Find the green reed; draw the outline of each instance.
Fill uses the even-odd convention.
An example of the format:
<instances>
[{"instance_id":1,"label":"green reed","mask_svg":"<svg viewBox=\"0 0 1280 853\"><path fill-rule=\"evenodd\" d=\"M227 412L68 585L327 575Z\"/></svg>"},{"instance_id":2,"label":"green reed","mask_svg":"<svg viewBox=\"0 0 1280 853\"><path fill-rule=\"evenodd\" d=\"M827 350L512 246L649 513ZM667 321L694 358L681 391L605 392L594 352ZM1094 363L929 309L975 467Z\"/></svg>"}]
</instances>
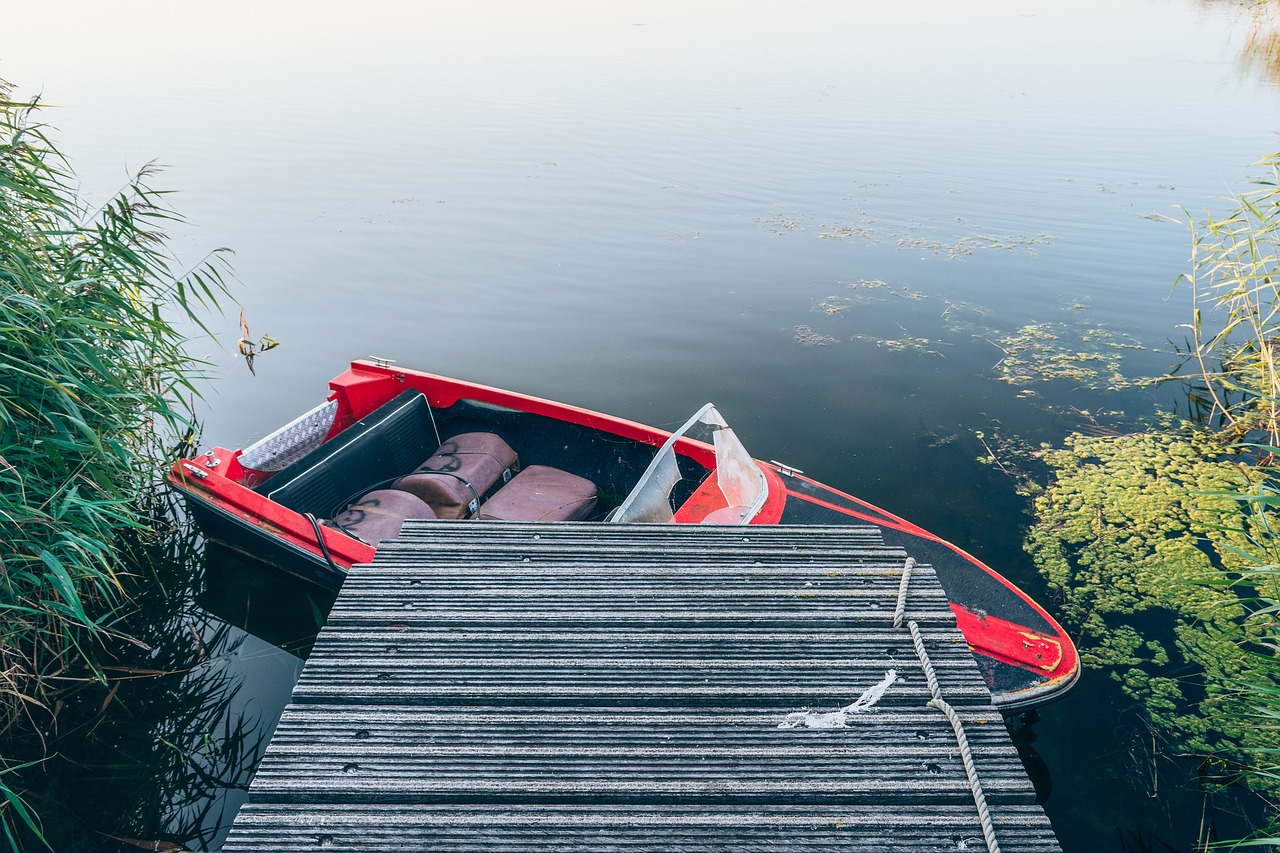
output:
<instances>
[{"instance_id":1,"label":"green reed","mask_svg":"<svg viewBox=\"0 0 1280 853\"><path fill-rule=\"evenodd\" d=\"M118 550L122 536L145 537L152 524L144 497L161 486L165 442L191 430L190 403L200 366L185 353L183 328L202 329L199 313L215 304L223 289L221 251L186 272L177 270L163 229L182 221L165 203L165 193L150 186L155 170L147 166L102 206L93 210L78 196L72 171L37 118L37 104L14 101L12 86L0 79L0 680L0 731L25 717L35 720L53 716L57 691L104 679L97 654L130 597L130 578ZM3 784L9 768L0 761L0 826L12 842L15 820L34 830L35 818Z\"/></svg>"},{"instance_id":2,"label":"green reed","mask_svg":"<svg viewBox=\"0 0 1280 853\"><path fill-rule=\"evenodd\" d=\"M1183 361L1169 378L1184 384L1188 419L1167 416L1143 434L1071 436L1060 448L1044 448L1032 454L1049 472L1048 487L1034 497L1035 520L1024 542L1059 603L1058 613L1076 638L1084 666L1107 675L1132 701L1164 752L1198 759L1201 777L1212 790L1238 781L1274 803L1280 802L1280 531L1280 239L1280 155L1262 159L1263 175L1249 190L1233 197L1226 215L1187 218L1193 244L1190 269L1175 285L1192 303Z\"/></svg>"},{"instance_id":3,"label":"green reed","mask_svg":"<svg viewBox=\"0 0 1280 853\"><path fill-rule=\"evenodd\" d=\"M1223 579L1249 611L1239 642L1254 664L1240 672L1236 687L1248 703L1229 721L1254 733L1244 780L1257 790L1280 790L1280 481L1275 465L1280 459L1280 152L1260 161L1266 172L1251 191L1236 195L1229 215L1194 224L1193 271L1183 279L1190 288L1195 310L1190 329L1196 389L1225 432L1235 438L1242 460L1253 462L1254 485L1219 494L1238 503L1241 511L1225 515L1215 529L1247 536L1248 544L1235 552L1243 564L1237 573ZM1280 844L1280 823L1276 823L1241 844L1271 848Z\"/></svg>"},{"instance_id":4,"label":"green reed","mask_svg":"<svg viewBox=\"0 0 1280 853\"><path fill-rule=\"evenodd\" d=\"M1233 197L1235 207L1224 217L1209 217L1201 222L1189 221L1193 236L1192 270L1177 281L1190 290L1193 316L1187 327L1190 337L1189 375L1201 384L1197 390L1209 401L1211 413L1239 438L1263 438L1271 445L1280 445L1280 151L1259 161L1269 174L1253 182L1259 188Z\"/></svg>"}]
</instances>

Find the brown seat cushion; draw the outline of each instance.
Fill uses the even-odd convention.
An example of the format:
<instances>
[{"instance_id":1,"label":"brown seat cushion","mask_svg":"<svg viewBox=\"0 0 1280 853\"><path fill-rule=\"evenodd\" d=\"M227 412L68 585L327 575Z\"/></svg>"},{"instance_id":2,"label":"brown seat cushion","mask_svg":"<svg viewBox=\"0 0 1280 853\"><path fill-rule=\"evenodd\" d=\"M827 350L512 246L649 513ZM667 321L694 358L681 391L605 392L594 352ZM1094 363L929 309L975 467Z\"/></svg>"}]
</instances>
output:
<instances>
[{"instance_id":1,"label":"brown seat cushion","mask_svg":"<svg viewBox=\"0 0 1280 853\"><path fill-rule=\"evenodd\" d=\"M483 520L512 521L575 521L587 517L596 505L597 488L591 481L559 469L538 465L530 465L517 475L482 506L478 517Z\"/></svg>"},{"instance_id":2,"label":"brown seat cushion","mask_svg":"<svg viewBox=\"0 0 1280 853\"><path fill-rule=\"evenodd\" d=\"M449 519L464 518L474 513L473 500L477 506L480 500L505 473L518 468L518 456L500 437L491 433L463 433L446 440L437 451L411 474L396 481L392 487L413 494L431 506L438 518Z\"/></svg>"},{"instance_id":3,"label":"brown seat cushion","mask_svg":"<svg viewBox=\"0 0 1280 853\"><path fill-rule=\"evenodd\" d=\"M371 545L377 545L380 541L397 536L406 519L433 519L437 517L431 507L415 496L403 491L388 489L370 492L332 519L331 525Z\"/></svg>"}]
</instances>

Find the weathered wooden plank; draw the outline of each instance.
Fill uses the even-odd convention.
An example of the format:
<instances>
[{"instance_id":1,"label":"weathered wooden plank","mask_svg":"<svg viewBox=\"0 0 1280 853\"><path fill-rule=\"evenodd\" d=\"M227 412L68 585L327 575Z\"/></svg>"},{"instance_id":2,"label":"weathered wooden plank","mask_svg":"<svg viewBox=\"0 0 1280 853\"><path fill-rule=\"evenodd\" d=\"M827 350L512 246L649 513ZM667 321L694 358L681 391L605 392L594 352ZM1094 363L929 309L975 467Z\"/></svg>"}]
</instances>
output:
<instances>
[{"instance_id":1,"label":"weathered wooden plank","mask_svg":"<svg viewBox=\"0 0 1280 853\"><path fill-rule=\"evenodd\" d=\"M907 630L891 626L906 554L883 545L875 528L703 528L669 526L420 524L407 525L402 539L382 547L374 564L353 570L301 678L225 850L380 849L491 851L875 850L888 853L985 848L954 733L941 713L924 705L931 695ZM917 565L909 582L906 616L919 623L944 695L958 709L1006 852L1051 853L1058 848L1023 770L931 568ZM808 711L827 727L790 726Z\"/></svg>"},{"instance_id":2,"label":"weathered wooden plank","mask_svg":"<svg viewBox=\"0 0 1280 853\"><path fill-rule=\"evenodd\" d=\"M495 562L470 561L466 564L415 564L407 571L391 563L355 572L331 614L331 624L388 621L413 624L440 619L475 622L475 617L502 618L492 612L506 607L540 620L594 619L611 622L680 620L683 625L698 622L834 620L847 623L889 624L897 600L901 566L881 563L851 569L835 562L801 570L794 567L678 566L635 560L607 565L573 566L506 565ZM923 623L952 623L949 603L929 566L913 568L906 618Z\"/></svg>"},{"instance_id":3,"label":"weathered wooden plank","mask_svg":"<svg viewBox=\"0 0 1280 853\"><path fill-rule=\"evenodd\" d=\"M250 804L241 811L232 837L222 849L227 853L254 851L306 853L319 849L341 853L374 850L429 850L440 853L560 853L565 850L622 853L705 853L709 851L823 853L920 853L924 851L977 851L986 849L973 806L920 806L912 809L818 804L810 806L588 806L344 805ZM1058 843L1040 807L994 804L991 810L1003 853L1058 853Z\"/></svg>"},{"instance_id":4,"label":"weathered wooden plank","mask_svg":"<svg viewBox=\"0 0 1280 853\"><path fill-rule=\"evenodd\" d=\"M348 715L341 708L294 706L284 719L254 790L258 799L421 802L476 797L522 801L614 799L675 802L693 796L706 800L856 803L966 802L972 800L949 723L931 708L846 714L841 728L787 727L788 712L759 710L747 713L687 708L554 711L463 709L453 713L362 708ZM990 708L965 715L971 746L990 801L1032 803L1034 794L997 712Z\"/></svg>"},{"instance_id":5,"label":"weathered wooden plank","mask_svg":"<svg viewBox=\"0 0 1280 853\"><path fill-rule=\"evenodd\" d=\"M848 543L870 543L883 546L880 529L871 525L753 525L741 526L646 524L607 525L579 524L449 522L409 520L399 537L386 543L392 549L412 547L420 540L439 545L454 538L468 547L482 547L486 544L503 541L526 541L559 547L576 542L591 547L601 547L613 542L642 541L649 545L724 549L738 543L794 547L803 551L827 552Z\"/></svg>"},{"instance_id":6,"label":"weathered wooden plank","mask_svg":"<svg viewBox=\"0 0 1280 853\"><path fill-rule=\"evenodd\" d=\"M293 695L294 702L347 702L371 704L582 704L678 706L692 702L717 705L834 706L847 704L895 668L899 677L882 702L922 705L931 697L909 640L901 631L821 632L694 631L665 633L656 625L652 634L606 630L547 632L524 628L517 620L495 625L488 631L456 631L407 627L395 631L340 627L324 630ZM954 631L925 633L925 642L944 690L953 704L990 704L989 695L963 638Z\"/></svg>"}]
</instances>

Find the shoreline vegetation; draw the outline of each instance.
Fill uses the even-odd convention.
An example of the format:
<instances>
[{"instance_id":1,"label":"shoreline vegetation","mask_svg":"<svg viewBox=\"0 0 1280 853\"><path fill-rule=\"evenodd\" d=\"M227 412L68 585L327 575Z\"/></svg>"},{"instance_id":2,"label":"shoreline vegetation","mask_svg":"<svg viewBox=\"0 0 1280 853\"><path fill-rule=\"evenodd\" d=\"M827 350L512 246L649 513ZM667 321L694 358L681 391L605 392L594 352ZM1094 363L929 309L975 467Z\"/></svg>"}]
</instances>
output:
<instances>
[{"instance_id":1,"label":"shoreline vegetation","mask_svg":"<svg viewBox=\"0 0 1280 853\"><path fill-rule=\"evenodd\" d=\"M1021 458L1036 461L1049 476L1043 489L1022 471L1016 480L1034 507L1024 546L1052 590L1060 617L1077 638L1085 667L1107 674L1140 707L1148 727L1165 752L1202 761L1201 779L1208 791L1237 783L1267 799L1272 825L1247 842L1252 846L1280 843L1275 807L1280 797L1280 511L1280 168L1280 152L1259 161L1266 173L1247 191L1234 196L1226 216L1187 219L1192 238L1191 270L1175 284L1192 304L1182 362L1164 382L1179 382L1188 406L1185 418L1168 415L1145 432L1120 435L1073 434L1058 448L1046 446ZM1196 849L1215 841L1208 826Z\"/></svg>"},{"instance_id":2,"label":"shoreline vegetation","mask_svg":"<svg viewBox=\"0 0 1280 853\"><path fill-rule=\"evenodd\" d=\"M90 209L77 193L74 174L37 118L38 103L14 101L14 86L0 79L0 432L0 731L7 746L0 763L0 829L10 849L37 849L48 844L40 819L20 781L48 757L40 751L43 734L59 732L63 698L86 688L102 692L104 710L127 675L117 665L121 647L146 646L122 625L140 592L156 579L142 576L130 555L155 545L173 523L166 519L162 474L166 450L194 432L191 404L203 366L186 353L184 327L204 328L202 321L224 295L225 250L219 250L188 271L178 272L163 229L183 220L166 205L166 193L151 186L157 170L147 165L101 208ZM23 732L38 741L26 756L10 754Z\"/></svg>"}]
</instances>

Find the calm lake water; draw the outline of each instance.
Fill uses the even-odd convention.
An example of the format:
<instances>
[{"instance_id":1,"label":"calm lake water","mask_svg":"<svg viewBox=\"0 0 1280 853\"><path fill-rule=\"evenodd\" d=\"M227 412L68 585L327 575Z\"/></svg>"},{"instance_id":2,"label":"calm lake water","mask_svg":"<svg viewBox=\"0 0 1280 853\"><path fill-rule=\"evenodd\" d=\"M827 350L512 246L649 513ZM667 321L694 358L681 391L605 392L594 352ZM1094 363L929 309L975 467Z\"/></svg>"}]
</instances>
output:
<instances>
[{"instance_id":1,"label":"calm lake water","mask_svg":"<svg viewBox=\"0 0 1280 853\"><path fill-rule=\"evenodd\" d=\"M1233 2L1174 0L874 4L862 2L413 3L373 0L339 12L297 3L47 2L5 9L0 74L43 100L90 198L102 199L148 160L168 164L161 181L190 222L172 234L182 261L193 264L217 246L233 247L238 282L218 340L192 343L213 362L203 415L208 442L240 447L323 399L326 381L354 357L373 356L672 427L713 399L755 456L783 461L949 537L1033 592L1043 589L1020 546L1026 508L999 470L980 462L979 432L1054 442L1092 416L1119 425L1173 402L1174 392L1113 391L1081 377L1015 386L1001 381L1009 336L1038 323L1071 347L1107 353L1129 377L1166 371L1189 314L1186 292L1170 290L1190 254L1182 207L1200 213L1245 183L1257 158L1280 147L1280 87L1243 62L1252 19ZM1188 784L1196 769L1150 755L1151 736L1103 676L1090 677L1021 736L1065 851L1193 849L1203 821L1234 831L1230 795L1206 805ZM217 713L268 734L302 664L272 644L288 636L249 636L206 614L198 624L231 688ZM242 795L210 783L212 810L195 795L183 801L216 841ZM250 372L232 355L240 306L252 330L283 342ZM200 605L222 616L249 600L252 572ZM159 792L155 810L173 809L174 797Z\"/></svg>"}]
</instances>

